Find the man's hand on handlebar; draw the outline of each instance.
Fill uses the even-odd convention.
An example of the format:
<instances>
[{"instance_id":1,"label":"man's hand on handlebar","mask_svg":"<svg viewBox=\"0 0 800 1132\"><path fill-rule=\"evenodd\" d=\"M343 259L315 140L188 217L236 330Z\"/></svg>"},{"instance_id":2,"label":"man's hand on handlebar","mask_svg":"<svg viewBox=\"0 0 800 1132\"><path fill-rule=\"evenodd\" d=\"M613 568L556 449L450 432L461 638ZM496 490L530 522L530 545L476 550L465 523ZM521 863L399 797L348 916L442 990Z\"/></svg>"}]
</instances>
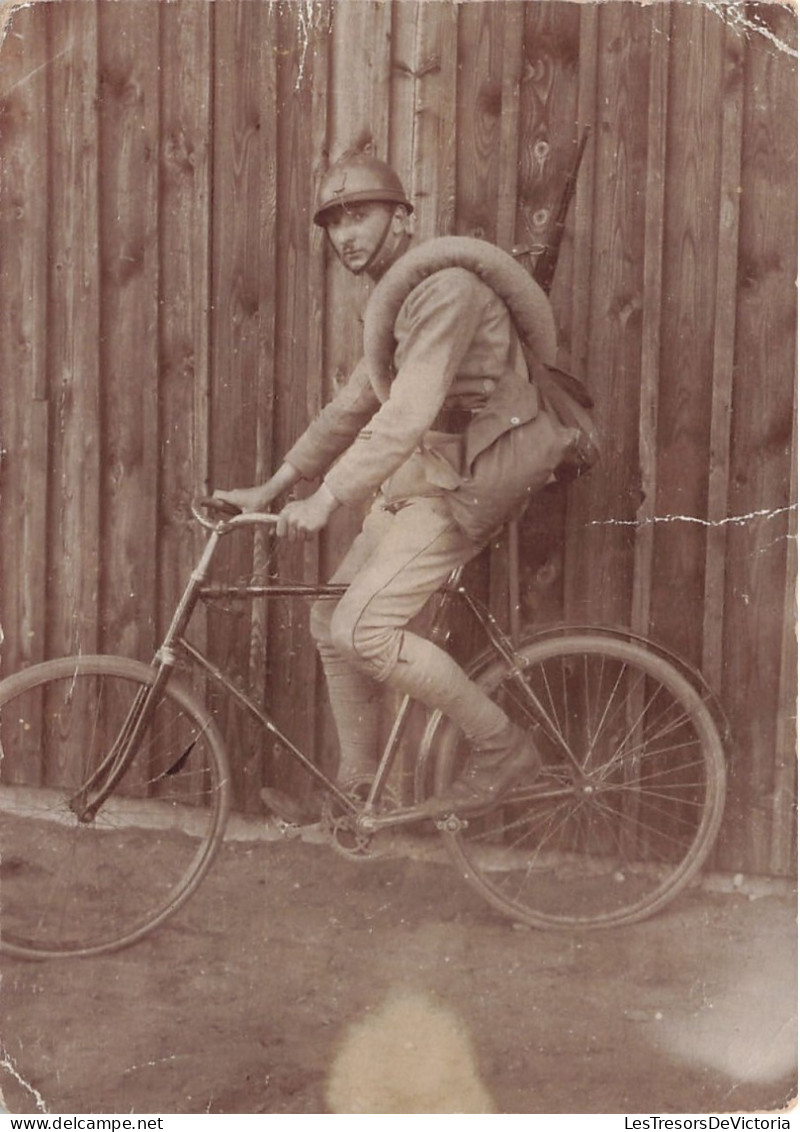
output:
<instances>
[{"instance_id":1,"label":"man's hand on handlebar","mask_svg":"<svg viewBox=\"0 0 800 1132\"><path fill-rule=\"evenodd\" d=\"M290 541L302 540L315 534L324 528L339 504L337 499L323 482L318 490L306 499L291 502L285 506L279 514L276 530L278 537L286 538Z\"/></svg>"},{"instance_id":2,"label":"man's hand on handlebar","mask_svg":"<svg viewBox=\"0 0 800 1132\"><path fill-rule=\"evenodd\" d=\"M244 513L262 511L266 511L274 500L292 488L301 477L300 472L289 463L284 462L274 474L265 483L246 488L240 488L229 490L215 490L214 497L236 506Z\"/></svg>"},{"instance_id":3,"label":"man's hand on handlebar","mask_svg":"<svg viewBox=\"0 0 800 1132\"><path fill-rule=\"evenodd\" d=\"M276 496L267 490L269 484L246 488L227 490L214 490L213 498L231 504L244 513L262 511L266 510Z\"/></svg>"},{"instance_id":4,"label":"man's hand on handlebar","mask_svg":"<svg viewBox=\"0 0 800 1132\"><path fill-rule=\"evenodd\" d=\"M323 482L318 490L306 499L290 502L280 511L276 528L277 535L290 541L301 540L312 536L324 528L340 503ZM273 501L296 483L300 476L299 472L288 464L284 464L266 483L247 488L214 491L213 498L234 506L244 513L266 511Z\"/></svg>"}]
</instances>

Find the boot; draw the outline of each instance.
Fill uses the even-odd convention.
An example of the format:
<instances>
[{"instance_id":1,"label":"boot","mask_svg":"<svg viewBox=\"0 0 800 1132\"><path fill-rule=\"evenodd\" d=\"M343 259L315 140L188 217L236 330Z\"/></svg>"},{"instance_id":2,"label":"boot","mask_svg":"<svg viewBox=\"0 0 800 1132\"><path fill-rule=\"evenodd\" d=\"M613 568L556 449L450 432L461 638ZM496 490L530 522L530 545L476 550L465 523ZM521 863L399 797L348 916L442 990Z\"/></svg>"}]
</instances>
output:
<instances>
[{"instance_id":1,"label":"boot","mask_svg":"<svg viewBox=\"0 0 800 1132\"><path fill-rule=\"evenodd\" d=\"M425 807L436 813L482 809L494 804L522 781L529 783L540 774L542 759L528 732L513 725L511 741L504 748L489 752L473 749L467 759L462 771L449 786L429 800Z\"/></svg>"},{"instance_id":2,"label":"boot","mask_svg":"<svg viewBox=\"0 0 800 1132\"><path fill-rule=\"evenodd\" d=\"M286 825L300 827L315 824L320 820L321 799L314 794L303 803L278 788L270 787L263 787L260 791L260 798L266 809Z\"/></svg>"}]
</instances>

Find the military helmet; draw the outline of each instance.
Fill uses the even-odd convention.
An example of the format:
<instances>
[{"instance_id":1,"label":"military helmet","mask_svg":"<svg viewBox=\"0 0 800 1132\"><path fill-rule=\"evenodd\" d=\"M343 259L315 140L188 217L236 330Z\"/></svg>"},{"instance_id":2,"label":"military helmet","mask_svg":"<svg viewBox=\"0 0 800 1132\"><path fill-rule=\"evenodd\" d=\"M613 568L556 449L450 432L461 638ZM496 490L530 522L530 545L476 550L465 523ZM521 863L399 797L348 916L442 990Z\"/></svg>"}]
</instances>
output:
<instances>
[{"instance_id":1,"label":"military helmet","mask_svg":"<svg viewBox=\"0 0 800 1132\"><path fill-rule=\"evenodd\" d=\"M414 207L407 198L404 188L397 174L389 165L368 152L350 152L339 158L324 175L320 183L313 223L325 227L324 214L331 208L348 204L363 202L384 202L403 205L410 213Z\"/></svg>"}]
</instances>

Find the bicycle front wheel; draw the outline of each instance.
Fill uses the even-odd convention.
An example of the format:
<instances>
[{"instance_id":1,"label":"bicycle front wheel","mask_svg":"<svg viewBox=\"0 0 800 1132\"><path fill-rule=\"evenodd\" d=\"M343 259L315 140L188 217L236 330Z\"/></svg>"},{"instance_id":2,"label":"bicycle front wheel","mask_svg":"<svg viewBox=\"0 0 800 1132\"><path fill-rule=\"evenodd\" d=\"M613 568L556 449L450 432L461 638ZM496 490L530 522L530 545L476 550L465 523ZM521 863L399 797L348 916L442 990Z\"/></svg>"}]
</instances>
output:
<instances>
[{"instance_id":1,"label":"bicycle front wheel","mask_svg":"<svg viewBox=\"0 0 800 1132\"><path fill-rule=\"evenodd\" d=\"M205 874L221 841L229 806L229 776L223 743L207 712L172 679L156 699L150 696L157 670L124 657L86 656L47 661L4 680L0 690L0 949L24 957L91 955L115 950L138 940L182 906ZM140 739L133 754L118 771L121 750L143 711ZM86 798L99 790L101 801L95 813L86 807Z\"/></svg>"},{"instance_id":2,"label":"bicycle front wheel","mask_svg":"<svg viewBox=\"0 0 800 1132\"><path fill-rule=\"evenodd\" d=\"M708 855L722 817L725 787L724 751L715 723L702 699L685 677L661 656L632 641L600 635L586 634L525 642L518 650L519 664L515 670L502 661L487 662L472 675L516 723L529 728L543 756L543 773L529 785L522 784L492 812L464 819L459 830L445 834L448 847L463 877L499 910L520 921L544 928L600 927L630 923L660 910L691 881ZM435 788L442 788L457 772L466 751L462 735L444 719L432 719L426 738L434 744Z\"/></svg>"}]
</instances>

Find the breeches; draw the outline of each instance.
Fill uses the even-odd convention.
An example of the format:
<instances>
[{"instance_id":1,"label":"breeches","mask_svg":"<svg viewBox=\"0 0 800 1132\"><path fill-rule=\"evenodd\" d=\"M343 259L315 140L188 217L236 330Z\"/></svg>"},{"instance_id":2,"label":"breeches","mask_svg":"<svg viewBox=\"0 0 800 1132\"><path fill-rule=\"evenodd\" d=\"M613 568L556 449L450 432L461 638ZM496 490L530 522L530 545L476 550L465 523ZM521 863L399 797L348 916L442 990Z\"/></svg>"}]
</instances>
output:
<instances>
[{"instance_id":1,"label":"breeches","mask_svg":"<svg viewBox=\"0 0 800 1132\"><path fill-rule=\"evenodd\" d=\"M381 499L372 507L357 538L331 580L350 585L338 604L322 598L311 609L311 631L323 657L330 649L367 676L381 683L389 682L403 656L404 629L455 568L469 561L480 549L451 518L446 502L440 497L418 497L398 507L397 511L387 510Z\"/></svg>"}]
</instances>

